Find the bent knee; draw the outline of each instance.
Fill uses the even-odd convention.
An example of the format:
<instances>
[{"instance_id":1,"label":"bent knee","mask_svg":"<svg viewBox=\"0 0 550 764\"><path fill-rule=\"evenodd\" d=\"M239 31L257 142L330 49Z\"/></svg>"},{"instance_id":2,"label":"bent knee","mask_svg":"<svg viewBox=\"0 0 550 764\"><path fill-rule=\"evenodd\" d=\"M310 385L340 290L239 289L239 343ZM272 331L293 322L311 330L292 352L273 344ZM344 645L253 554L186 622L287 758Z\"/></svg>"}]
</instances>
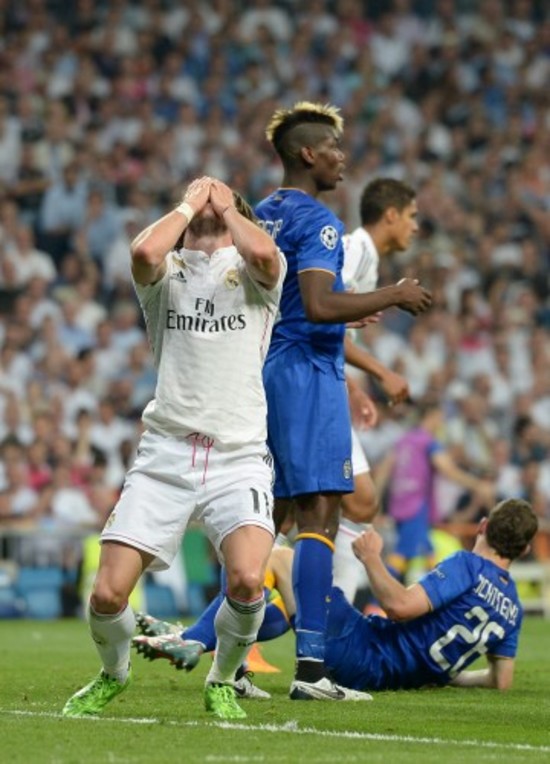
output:
<instances>
[{"instance_id":1,"label":"bent knee","mask_svg":"<svg viewBox=\"0 0 550 764\"><path fill-rule=\"evenodd\" d=\"M228 571L228 576L227 587L229 596L233 596L238 598L247 600L257 598L263 591L264 577L261 571L246 571L237 569L231 572Z\"/></svg>"},{"instance_id":2,"label":"bent knee","mask_svg":"<svg viewBox=\"0 0 550 764\"><path fill-rule=\"evenodd\" d=\"M117 613L124 607L128 600L129 593L121 588L114 586L108 581L97 581L93 589L90 599L91 606L96 613L103 614L112 614Z\"/></svg>"}]
</instances>

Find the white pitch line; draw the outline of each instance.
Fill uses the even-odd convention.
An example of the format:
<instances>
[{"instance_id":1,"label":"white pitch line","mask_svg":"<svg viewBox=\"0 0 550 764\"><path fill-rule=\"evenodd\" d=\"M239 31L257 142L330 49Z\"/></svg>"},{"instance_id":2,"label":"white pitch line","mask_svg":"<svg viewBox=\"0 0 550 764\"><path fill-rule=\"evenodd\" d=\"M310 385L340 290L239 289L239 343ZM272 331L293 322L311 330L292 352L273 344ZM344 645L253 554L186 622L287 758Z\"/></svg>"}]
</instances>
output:
<instances>
[{"instance_id":1,"label":"white pitch line","mask_svg":"<svg viewBox=\"0 0 550 764\"><path fill-rule=\"evenodd\" d=\"M407 735L396 735L350 731L322 730L309 727L300 728L297 721L290 721L282 725L270 724L248 724L226 721L179 721L161 720L157 718L145 718L106 717L82 717L76 721L109 722L144 725L157 724L164 726L187 727L206 727L248 732L252 731L259 732L287 733L301 735L358 740L450 746L485 748L495 750L511 750L538 753L550 753L550 746L521 743L504 743L471 739L458 740L435 737L418 737ZM64 718L58 713L0 709L0 715L7 715L27 717ZM65 719L70 722L74 719Z\"/></svg>"}]
</instances>

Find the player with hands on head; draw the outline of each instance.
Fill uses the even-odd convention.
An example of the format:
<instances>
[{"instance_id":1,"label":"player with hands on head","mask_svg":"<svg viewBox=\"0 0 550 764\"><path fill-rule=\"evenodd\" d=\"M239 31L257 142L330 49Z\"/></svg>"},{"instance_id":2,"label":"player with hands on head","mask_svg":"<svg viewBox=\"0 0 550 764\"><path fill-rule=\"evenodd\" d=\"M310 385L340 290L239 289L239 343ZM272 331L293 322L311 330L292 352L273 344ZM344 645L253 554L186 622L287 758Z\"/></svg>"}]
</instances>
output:
<instances>
[{"instance_id":1,"label":"player with hands on head","mask_svg":"<svg viewBox=\"0 0 550 764\"><path fill-rule=\"evenodd\" d=\"M130 642L135 630L135 617L127 599L145 570L165 569L172 563L190 519L202 523L227 572L227 588L215 619L216 653L205 683L205 708L220 718L231 719L247 716L235 700L234 677L255 639L265 611L263 580L274 537L272 510L272 466L266 443L266 401L262 378L262 369L279 303L287 263L271 238L253 222L251 210L241 197L219 180L205 176L191 182L180 205L141 232L131 244L133 282L144 315L158 376L154 399L146 405L142 417L144 426L135 461L127 473L122 493L102 532L100 561L87 612L90 630L103 666L98 676L68 700L62 714L71 717L94 715L129 685Z\"/></svg>"}]
</instances>

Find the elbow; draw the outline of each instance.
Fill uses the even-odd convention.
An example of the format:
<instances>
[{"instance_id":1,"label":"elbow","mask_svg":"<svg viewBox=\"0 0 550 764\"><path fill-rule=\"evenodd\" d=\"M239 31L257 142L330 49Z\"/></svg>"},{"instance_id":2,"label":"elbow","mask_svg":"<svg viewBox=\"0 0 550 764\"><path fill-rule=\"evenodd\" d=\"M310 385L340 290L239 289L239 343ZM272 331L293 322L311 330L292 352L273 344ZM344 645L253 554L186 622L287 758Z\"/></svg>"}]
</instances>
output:
<instances>
[{"instance_id":1,"label":"elbow","mask_svg":"<svg viewBox=\"0 0 550 764\"><path fill-rule=\"evenodd\" d=\"M137 265L149 266L157 264L153 251L143 242L133 243L131 244L130 251L133 263Z\"/></svg>"},{"instance_id":2,"label":"elbow","mask_svg":"<svg viewBox=\"0 0 550 764\"><path fill-rule=\"evenodd\" d=\"M493 684L493 688L501 692L506 692L511 690L513 682L512 678L505 677L507 678L503 678L497 679Z\"/></svg>"},{"instance_id":3,"label":"elbow","mask_svg":"<svg viewBox=\"0 0 550 764\"><path fill-rule=\"evenodd\" d=\"M392 602L394 603L382 604L382 607L385 612L390 620L398 622L404 622L411 619L409 618L411 617L404 604L399 602Z\"/></svg>"}]
</instances>

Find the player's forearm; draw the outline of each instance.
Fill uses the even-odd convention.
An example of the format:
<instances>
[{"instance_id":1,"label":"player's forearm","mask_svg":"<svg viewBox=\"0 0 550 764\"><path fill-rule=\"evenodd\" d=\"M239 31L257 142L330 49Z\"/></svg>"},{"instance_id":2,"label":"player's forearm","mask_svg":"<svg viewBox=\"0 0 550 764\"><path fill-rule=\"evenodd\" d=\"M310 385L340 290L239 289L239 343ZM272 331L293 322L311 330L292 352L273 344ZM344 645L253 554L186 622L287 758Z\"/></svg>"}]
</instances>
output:
<instances>
[{"instance_id":1,"label":"player's forearm","mask_svg":"<svg viewBox=\"0 0 550 764\"><path fill-rule=\"evenodd\" d=\"M230 232L236 248L258 280L268 288L274 287L278 281L280 269L279 253L272 237L257 225L240 214L234 206L230 206L223 212L223 218Z\"/></svg>"},{"instance_id":2,"label":"player's forearm","mask_svg":"<svg viewBox=\"0 0 550 764\"><path fill-rule=\"evenodd\" d=\"M434 456L434 462L439 472L449 480L454 482L462 487L472 491L476 491L483 487L483 482L474 476L468 473L456 465L446 453L441 453Z\"/></svg>"},{"instance_id":3,"label":"player's forearm","mask_svg":"<svg viewBox=\"0 0 550 764\"><path fill-rule=\"evenodd\" d=\"M452 686L463 687L474 687L492 689L503 691L511 689L513 682L515 666L515 660L510 658L491 656L487 655L488 667L484 669L471 671L464 671L457 675L451 682Z\"/></svg>"},{"instance_id":4,"label":"player's forearm","mask_svg":"<svg viewBox=\"0 0 550 764\"><path fill-rule=\"evenodd\" d=\"M333 292L323 293L322 298L305 304L307 317L311 321L317 323L344 323L358 321L394 306L400 305L403 299L403 292L400 285L392 285L367 293Z\"/></svg>"},{"instance_id":5,"label":"player's forearm","mask_svg":"<svg viewBox=\"0 0 550 764\"><path fill-rule=\"evenodd\" d=\"M150 266L158 266L163 262L166 255L175 245L187 227L189 222L185 214L174 210L146 228L131 242L131 253L134 261L139 261Z\"/></svg>"},{"instance_id":6,"label":"player's forearm","mask_svg":"<svg viewBox=\"0 0 550 764\"><path fill-rule=\"evenodd\" d=\"M346 362L358 368L380 380L383 378L385 369L381 363L369 353L359 347L347 337L345 339L345 358Z\"/></svg>"},{"instance_id":7,"label":"player's forearm","mask_svg":"<svg viewBox=\"0 0 550 764\"><path fill-rule=\"evenodd\" d=\"M452 686L461 687L471 687L496 689L496 686L491 672L489 668L470 671L465 671L457 675L450 683Z\"/></svg>"},{"instance_id":8,"label":"player's forearm","mask_svg":"<svg viewBox=\"0 0 550 764\"><path fill-rule=\"evenodd\" d=\"M370 586L375 597L382 608L392 620L406 620L409 616L406 607L407 589L389 573L381 557L375 554L369 554L363 556L361 560L367 572Z\"/></svg>"}]
</instances>

